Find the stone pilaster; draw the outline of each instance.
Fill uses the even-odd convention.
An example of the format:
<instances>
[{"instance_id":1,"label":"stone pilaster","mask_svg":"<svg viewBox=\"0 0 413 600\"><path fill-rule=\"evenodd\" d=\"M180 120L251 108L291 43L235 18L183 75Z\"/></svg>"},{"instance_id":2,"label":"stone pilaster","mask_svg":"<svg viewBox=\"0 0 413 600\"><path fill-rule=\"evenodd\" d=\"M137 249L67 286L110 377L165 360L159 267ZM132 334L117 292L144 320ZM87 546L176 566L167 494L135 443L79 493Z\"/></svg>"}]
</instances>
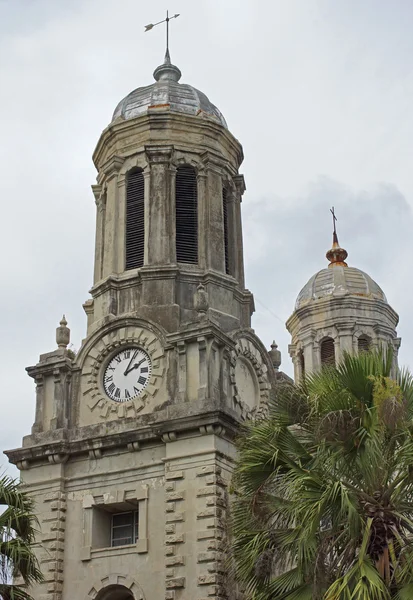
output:
<instances>
[{"instance_id":1,"label":"stone pilaster","mask_svg":"<svg viewBox=\"0 0 413 600\"><path fill-rule=\"evenodd\" d=\"M65 524L66 520L66 494L59 490L51 492L44 497L44 504L46 509L41 522L42 530L41 540L45 552L41 558L41 567L44 577L44 582L42 586L46 593L39 598L39 600L61 600L63 588L64 552Z\"/></svg>"},{"instance_id":2,"label":"stone pilaster","mask_svg":"<svg viewBox=\"0 0 413 600\"><path fill-rule=\"evenodd\" d=\"M197 493L198 504L197 519L198 524L197 529L197 558L198 568L197 583L199 590L198 600L210 599L221 600L228 598L229 592L226 585L227 578L224 574L227 570L225 550L227 525L227 483L221 475L221 468L214 465L208 465L197 469L197 475L199 482Z\"/></svg>"},{"instance_id":3,"label":"stone pilaster","mask_svg":"<svg viewBox=\"0 0 413 600\"><path fill-rule=\"evenodd\" d=\"M175 212L172 208L170 203L171 189L170 164L173 152L173 146L146 146L145 151L150 166L149 191L150 202L148 207L149 217L147 221L148 235L148 246L147 265L172 264L176 262L175 238L174 234L175 228Z\"/></svg>"},{"instance_id":4,"label":"stone pilaster","mask_svg":"<svg viewBox=\"0 0 413 600\"><path fill-rule=\"evenodd\" d=\"M173 470L165 472L165 600L175 600L180 597L179 593L185 586L186 581L185 572L186 557L185 554L185 533L183 529L185 521L185 505L184 472L180 470ZM166 441L174 441L176 437L174 433L165 434Z\"/></svg>"}]
</instances>

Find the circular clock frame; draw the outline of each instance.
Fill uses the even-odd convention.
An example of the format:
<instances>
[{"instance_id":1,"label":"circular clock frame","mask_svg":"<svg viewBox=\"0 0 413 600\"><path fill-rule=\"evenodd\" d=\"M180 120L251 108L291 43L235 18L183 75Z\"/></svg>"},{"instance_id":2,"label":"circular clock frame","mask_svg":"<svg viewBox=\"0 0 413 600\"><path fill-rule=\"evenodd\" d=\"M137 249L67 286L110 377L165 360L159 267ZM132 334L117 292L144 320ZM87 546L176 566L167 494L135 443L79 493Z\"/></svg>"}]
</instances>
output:
<instances>
[{"instance_id":1,"label":"circular clock frame","mask_svg":"<svg viewBox=\"0 0 413 600\"><path fill-rule=\"evenodd\" d=\"M130 417L136 416L148 405L155 407L155 397L161 385L166 366L166 359L163 346L159 338L151 330L138 326L126 325L126 326L110 330L97 340L88 352L82 371L81 386L83 395L90 412L99 414L99 418L108 419ZM130 347L140 347L150 358L152 365L151 373L146 386L140 394L124 402L115 402L106 395L102 381L104 371L112 358L119 352Z\"/></svg>"},{"instance_id":2,"label":"circular clock frame","mask_svg":"<svg viewBox=\"0 0 413 600\"><path fill-rule=\"evenodd\" d=\"M114 402L127 402L141 395L149 383L151 377L152 367L152 362L149 355L144 349L137 345L125 345L124 347L118 348L109 356L102 366L100 379L103 390L107 397Z\"/></svg>"}]
</instances>

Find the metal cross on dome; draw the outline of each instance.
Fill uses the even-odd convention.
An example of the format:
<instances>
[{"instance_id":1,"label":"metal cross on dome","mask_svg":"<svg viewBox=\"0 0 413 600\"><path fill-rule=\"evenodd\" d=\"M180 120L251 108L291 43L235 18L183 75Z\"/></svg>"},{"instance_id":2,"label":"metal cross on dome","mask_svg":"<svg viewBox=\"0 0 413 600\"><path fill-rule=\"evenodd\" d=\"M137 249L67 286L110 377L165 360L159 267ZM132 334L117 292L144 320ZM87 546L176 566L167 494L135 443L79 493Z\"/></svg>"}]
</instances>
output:
<instances>
[{"instance_id":1,"label":"metal cross on dome","mask_svg":"<svg viewBox=\"0 0 413 600\"><path fill-rule=\"evenodd\" d=\"M335 215L335 210L333 206L330 210L331 214L332 212L333 220L333 231L336 236L336 225L337 217Z\"/></svg>"},{"instance_id":2,"label":"metal cross on dome","mask_svg":"<svg viewBox=\"0 0 413 600\"><path fill-rule=\"evenodd\" d=\"M166 48L167 54L169 51L169 21L180 16L179 14L176 14L170 17L169 16L169 11L167 11L167 14L166 19L163 20L154 24L151 23L145 26L145 32L149 31L159 24L166 23Z\"/></svg>"}]
</instances>

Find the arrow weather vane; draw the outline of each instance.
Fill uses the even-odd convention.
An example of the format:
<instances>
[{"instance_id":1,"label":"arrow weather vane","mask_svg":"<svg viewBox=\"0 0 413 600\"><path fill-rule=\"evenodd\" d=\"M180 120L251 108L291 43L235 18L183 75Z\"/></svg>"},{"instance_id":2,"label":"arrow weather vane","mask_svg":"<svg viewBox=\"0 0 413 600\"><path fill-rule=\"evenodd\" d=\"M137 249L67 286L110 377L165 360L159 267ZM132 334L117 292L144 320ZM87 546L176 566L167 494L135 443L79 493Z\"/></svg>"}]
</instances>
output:
<instances>
[{"instance_id":1,"label":"arrow weather vane","mask_svg":"<svg viewBox=\"0 0 413 600\"><path fill-rule=\"evenodd\" d=\"M166 19L163 20L154 24L151 23L145 26L145 32L149 31L159 24L166 23L166 48L167 54L169 51L169 21L181 15L177 14L176 14L171 17L169 17L169 13L167 10L167 14Z\"/></svg>"}]
</instances>

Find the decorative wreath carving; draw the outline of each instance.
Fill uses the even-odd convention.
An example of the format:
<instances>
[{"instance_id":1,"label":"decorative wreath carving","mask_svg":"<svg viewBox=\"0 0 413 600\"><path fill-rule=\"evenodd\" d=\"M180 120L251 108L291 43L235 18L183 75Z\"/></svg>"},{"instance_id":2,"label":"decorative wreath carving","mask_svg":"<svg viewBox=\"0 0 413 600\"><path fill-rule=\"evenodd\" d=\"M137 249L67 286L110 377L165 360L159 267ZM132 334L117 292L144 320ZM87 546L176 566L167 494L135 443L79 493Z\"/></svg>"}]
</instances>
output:
<instances>
[{"instance_id":1,"label":"decorative wreath carving","mask_svg":"<svg viewBox=\"0 0 413 600\"><path fill-rule=\"evenodd\" d=\"M82 380L82 391L90 410L99 412L101 417L106 418L111 414L116 413L118 418L137 415L156 394L161 384L163 375L165 371L165 353L160 341L156 335L148 329L136 326L127 326L104 334L89 352L83 367ZM126 402L118 403L108 398L104 392L102 385L102 369L109 356L121 348L131 345L137 345L147 352L151 359L152 365L152 371L148 385L139 396Z\"/></svg>"},{"instance_id":2,"label":"decorative wreath carving","mask_svg":"<svg viewBox=\"0 0 413 600\"><path fill-rule=\"evenodd\" d=\"M239 408L242 419L254 419L265 418L268 414L268 406L270 386L267 367L262 357L260 352L253 343L253 342L245 338L240 338L237 342L235 348L231 353L230 362L230 377L233 395L233 403ZM254 370L258 380L259 388L259 399L256 406L252 408L243 401L240 396L236 381L236 368L237 360L241 357L245 358Z\"/></svg>"}]
</instances>

